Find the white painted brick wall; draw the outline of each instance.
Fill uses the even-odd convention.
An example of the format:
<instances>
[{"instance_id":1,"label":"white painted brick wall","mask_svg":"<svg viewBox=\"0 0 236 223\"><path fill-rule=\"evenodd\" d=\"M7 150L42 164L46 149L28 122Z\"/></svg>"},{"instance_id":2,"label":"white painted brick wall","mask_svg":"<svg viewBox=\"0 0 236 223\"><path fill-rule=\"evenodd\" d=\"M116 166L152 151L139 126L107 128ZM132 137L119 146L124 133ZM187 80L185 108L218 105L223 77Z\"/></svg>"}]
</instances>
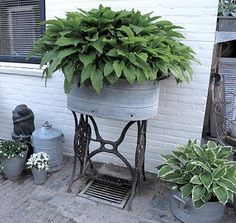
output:
<instances>
[{"instance_id":1,"label":"white painted brick wall","mask_svg":"<svg viewBox=\"0 0 236 223\"><path fill-rule=\"evenodd\" d=\"M76 10L76 8L90 9L101 4L117 9L130 9L134 8L147 12L154 11L154 14L163 16L163 19L168 19L175 23L184 27L183 33L188 38L183 42L190 46L196 51L200 64L193 62L194 75L193 80L188 84L176 85L174 80L166 80L161 82L161 91L159 113L155 119L149 121L148 127L146 161L146 169L155 172L155 167L161 162L160 153L167 153L177 145L175 144L184 143L190 138L200 140L201 138L210 71L215 33L217 5L218 0L170 0L166 1L160 0L82 0L78 1L72 0L65 1L61 0L46 0L46 14L48 19L55 16L60 17L64 17L65 11ZM30 76L30 71L34 75L36 70L28 70L23 77L21 72L10 72L11 69L0 63L0 137L9 138L12 130L11 112L17 104L24 103L28 105L34 111L36 128L40 127L45 120L49 120L55 127L60 128L64 132L66 141L65 148L66 153L72 154L73 150L72 147L74 124L71 114L66 107L66 97L63 91L63 77L61 73L55 74L45 89L44 82L38 77ZM116 139L125 123L109 120L98 120L99 125L103 136L110 139ZM132 127L125 142L121 146L120 150L133 164L135 148L135 128ZM117 159L106 154L95 157L96 160L120 163Z\"/></svg>"}]
</instances>

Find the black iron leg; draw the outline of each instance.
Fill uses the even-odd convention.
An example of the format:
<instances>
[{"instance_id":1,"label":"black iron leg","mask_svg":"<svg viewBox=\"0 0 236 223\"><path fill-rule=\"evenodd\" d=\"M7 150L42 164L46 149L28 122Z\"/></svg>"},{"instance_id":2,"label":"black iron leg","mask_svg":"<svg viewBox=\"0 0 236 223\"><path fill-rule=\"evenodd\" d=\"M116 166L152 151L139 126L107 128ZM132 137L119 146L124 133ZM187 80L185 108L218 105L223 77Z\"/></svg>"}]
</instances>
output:
<instances>
[{"instance_id":1,"label":"black iron leg","mask_svg":"<svg viewBox=\"0 0 236 223\"><path fill-rule=\"evenodd\" d=\"M78 121L77 116L75 112L72 111L72 113L74 117L75 125L74 144L74 160L72 174L70 182L68 188L68 192L71 192L71 187L74 181L77 164L77 160L79 159L80 163L80 168L79 173L81 176L84 172L85 164L86 164L85 159L89 152L88 148L89 146L91 134L91 128L88 123L87 116L84 120L84 116L82 113L80 116L79 124ZM92 164L90 160L91 166Z\"/></svg>"},{"instance_id":2,"label":"black iron leg","mask_svg":"<svg viewBox=\"0 0 236 223\"><path fill-rule=\"evenodd\" d=\"M130 197L128 203L128 210L130 210L132 205L133 200L135 196L140 189L141 180L141 176L142 174L145 179L144 160L146 144L146 134L147 120L143 120L145 121L138 121L137 124L138 131L137 136L137 144L135 156L135 166L134 170L135 172L132 184L132 188Z\"/></svg>"},{"instance_id":3,"label":"black iron leg","mask_svg":"<svg viewBox=\"0 0 236 223\"><path fill-rule=\"evenodd\" d=\"M74 155L73 168L71 177L68 187L67 192L71 193L69 192L71 192L71 188L73 183L75 174L77 163L77 156L75 153Z\"/></svg>"}]
</instances>

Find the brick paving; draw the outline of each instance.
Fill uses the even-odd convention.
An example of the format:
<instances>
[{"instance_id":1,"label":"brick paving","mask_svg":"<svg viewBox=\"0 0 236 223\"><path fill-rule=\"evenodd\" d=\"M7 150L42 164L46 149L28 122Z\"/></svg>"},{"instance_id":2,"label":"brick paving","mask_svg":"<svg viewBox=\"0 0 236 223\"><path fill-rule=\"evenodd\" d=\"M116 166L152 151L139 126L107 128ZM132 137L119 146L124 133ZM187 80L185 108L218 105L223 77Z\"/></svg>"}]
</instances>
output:
<instances>
[{"instance_id":1,"label":"brick paving","mask_svg":"<svg viewBox=\"0 0 236 223\"><path fill-rule=\"evenodd\" d=\"M78 191L82 188L85 183L86 179L74 182L72 189L72 193L67 193L66 191L72 168L72 159L67 158L64 167L59 171L49 175L47 182L43 185L35 185L30 173L27 170L22 177L14 181L6 180L0 175L0 223L101 223L181 223L175 218L170 211L169 202L169 191L164 183L158 181L154 174L147 174L147 181L143 183L140 195L135 197L131 211L123 210L82 198L77 196ZM236 222L235 211L231 208L227 208L222 223L232 223Z\"/></svg>"}]
</instances>

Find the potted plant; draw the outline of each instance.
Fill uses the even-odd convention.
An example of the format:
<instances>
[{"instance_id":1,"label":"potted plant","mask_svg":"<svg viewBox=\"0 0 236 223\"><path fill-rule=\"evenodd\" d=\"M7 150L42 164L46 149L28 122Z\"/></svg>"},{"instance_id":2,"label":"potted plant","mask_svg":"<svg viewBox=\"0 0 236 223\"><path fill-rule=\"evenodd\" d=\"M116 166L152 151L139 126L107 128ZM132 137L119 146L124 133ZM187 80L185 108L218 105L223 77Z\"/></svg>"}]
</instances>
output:
<instances>
[{"instance_id":1,"label":"potted plant","mask_svg":"<svg viewBox=\"0 0 236 223\"><path fill-rule=\"evenodd\" d=\"M218 12L218 31L225 32L236 32L236 1L234 0L221 0L219 1Z\"/></svg>"},{"instance_id":2,"label":"potted plant","mask_svg":"<svg viewBox=\"0 0 236 223\"><path fill-rule=\"evenodd\" d=\"M41 66L44 67L43 76L47 78L51 77L52 73L60 69L63 71L65 77L64 86L65 92L68 93L68 107L79 112L90 114L96 114L104 117L110 116L119 118L139 120L137 119L153 116L157 113L157 103L159 95L158 90L158 84L154 84L155 81L166 77L173 76L178 83L189 80L192 74L191 61L194 60L194 53L191 48L185 45L180 40L185 37L175 29L183 28L168 21L161 21L159 16L151 16L151 13L145 14L134 10L130 11L126 10L114 11L110 8L101 6L97 9L93 9L87 12L82 10L75 12L68 12L65 19L57 18L53 20L45 21L46 27L46 31L42 38L38 40L29 57L37 53L42 55ZM118 117L122 115L126 117Z\"/></svg>"},{"instance_id":3,"label":"potted plant","mask_svg":"<svg viewBox=\"0 0 236 223\"><path fill-rule=\"evenodd\" d=\"M21 174L25 166L26 158L28 150L28 146L24 143L19 141L11 140L2 140L1 138L0 143L0 166L4 175L7 179L14 179L18 178Z\"/></svg>"},{"instance_id":4,"label":"potted plant","mask_svg":"<svg viewBox=\"0 0 236 223\"><path fill-rule=\"evenodd\" d=\"M39 185L45 183L47 178L47 170L49 170L49 155L48 155L44 152L41 152L37 153L33 153L28 160L26 164L27 164L28 168L31 168L35 184Z\"/></svg>"},{"instance_id":5,"label":"potted plant","mask_svg":"<svg viewBox=\"0 0 236 223\"><path fill-rule=\"evenodd\" d=\"M224 206L229 200L233 201L234 195L236 192L236 161L229 161L228 158L232 152L232 147L225 147L218 145L211 140L207 144L200 146L194 141L190 140L187 144L179 147L172 152L174 154L162 155L165 161L164 165L159 166L159 177L165 181L168 181L174 184L174 188L177 189L173 194L171 201L171 209L175 216L185 223L195 223L199 222L210 223L219 223L224 212Z\"/></svg>"}]
</instances>

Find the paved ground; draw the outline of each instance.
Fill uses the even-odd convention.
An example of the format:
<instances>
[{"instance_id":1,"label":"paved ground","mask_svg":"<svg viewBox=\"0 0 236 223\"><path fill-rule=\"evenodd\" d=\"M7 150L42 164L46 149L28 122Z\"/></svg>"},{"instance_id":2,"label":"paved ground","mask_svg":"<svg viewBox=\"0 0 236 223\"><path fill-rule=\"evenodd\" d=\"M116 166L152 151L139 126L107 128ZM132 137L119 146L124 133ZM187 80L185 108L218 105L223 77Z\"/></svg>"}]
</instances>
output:
<instances>
[{"instance_id":1,"label":"paved ground","mask_svg":"<svg viewBox=\"0 0 236 223\"><path fill-rule=\"evenodd\" d=\"M141 194L134 199L132 211L123 210L85 199L77 196L78 191L82 188L83 181L73 183L72 193L66 193L69 178L71 173L72 165L72 159L67 159L62 170L50 175L46 183L41 186L34 185L32 177L29 173L25 173L21 178L15 181L4 180L0 175L0 223L87 223L181 223L171 213L169 207L169 191L163 183L158 182L155 175L148 174L147 181L143 183ZM223 223L236 223L236 217L232 208L227 208L223 221Z\"/></svg>"}]
</instances>

